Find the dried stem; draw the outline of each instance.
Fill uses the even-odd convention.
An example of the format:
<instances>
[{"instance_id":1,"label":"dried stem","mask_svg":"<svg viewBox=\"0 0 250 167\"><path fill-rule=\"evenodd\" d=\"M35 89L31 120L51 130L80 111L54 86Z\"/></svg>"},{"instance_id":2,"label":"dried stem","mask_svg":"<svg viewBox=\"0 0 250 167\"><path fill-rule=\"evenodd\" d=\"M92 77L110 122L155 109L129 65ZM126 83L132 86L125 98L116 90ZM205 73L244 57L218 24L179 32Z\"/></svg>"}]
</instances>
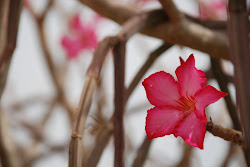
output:
<instances>
[{"instance_id":1,"label":"dried stem","mask_svg":"<svg viewBox=\"0 0 250 167\"><path fill-rule=\"evenodd\" d=\"M241 130L241 129L238 118L236 111L236 107L233 102L231 98L230 93L228 89L228 82L227 78L223 72L221 67L220 62L218 59L214 58L210 57L212 67L213 75L214 75L216 80L217 80L220 87L221 91L228 93L228 94L225 98L226 103L227 107L228 110L230 115L233 122L234 128L237 130Z\"/></svg>"},{"instance_id":2,"label":"dried stem","mask_svg":"<svg viewBox=\"0 0 250 167\"><path fill-rule=\"evenodd\" d=\"M250 32L249 26L248 13L246 5L246 0L229 0L229 18L228 23L229 29L230 47L230 51L234 66L235 71L237 100L243 132L246 140L246 147L244 148L246 160L249 167L250 165L250 125L249 121L250 117L250 105L249 101L250 95L250 87L249 89L250 81L250 76L249 74L250 68L249 64L250 62L249 39L249 30Z\"/></svg>"},{"instance_id":3,"label":"dried stem","mask_svg":"<svg viewBox=\"0 0 250 167\"><path fill-rule=\"evenodd\" d=\"M114 136L115 150L114 167L124 167L123 153L124 151L124 127L123 122L125 105L124 107L124 92L125 68L125 58L126 42L120 41L122 42L120 42L114 46L113 55L114 53L114 58L115 80L114 78L115 83L114 100L115 106L114 117L113 122L114 120Z\"/></svg>"},{"instance_id":4,"label":"dried stem","mask_svg":"<svg viewBox=\"0 0 250 167\"><path fill-rule=\"evenodd\" d=\"M243 145L244 143L244 139L242 133L239 131L233 130L235 129L230 129L222 127L223 126L213 124L213 121L212 123L211 121L206 123L206 129L215 136L219 137L227 141L229 141L235 144L239 145Z\"/></svg>"}]
</instances>

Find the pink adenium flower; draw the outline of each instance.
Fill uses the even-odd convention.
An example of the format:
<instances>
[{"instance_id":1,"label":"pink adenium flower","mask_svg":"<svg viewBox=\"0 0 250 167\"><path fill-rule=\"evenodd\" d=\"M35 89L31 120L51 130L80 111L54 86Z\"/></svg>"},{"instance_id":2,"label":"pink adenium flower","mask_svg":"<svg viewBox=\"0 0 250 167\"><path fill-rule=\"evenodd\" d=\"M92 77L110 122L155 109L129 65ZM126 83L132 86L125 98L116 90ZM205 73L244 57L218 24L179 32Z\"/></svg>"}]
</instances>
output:
<instances>
[{"instance_id":1,"label":"pink adenium flower","mask_svg":"<svg viewBox=\"0 0 250 167\"><path fill-rule=\"evenodd\" d=\"M204 0L199 0L200 12L200 16L205 19L207 18L217 20L226 20L227 16L226 5L226 0L212 0L208 1Z\"/></svg>"},{"instance_id":2,"label":"pink adenium flower","mask_svg":"<svg viewBox=\"0 0 250 167\"><path fill-rule=\"evenodd\" d=\"M176 137L181 136L189 145L203 149L203 144L206 131L206 124L207 118L205 113L205 109L208 105L217 101L221 98L226 96L228 94L217 90L211 86L205 86L206 80L204 72L195 68L195 63L194 56L191 54L185 63L181 58L181 64L175 71L178 81L177 83L172 75L163 71L158 72L151 75L143 81L143 85L146 91L147 97L150 103L156 107L147 110L146 125L145 129L149 140L159 137L172 134Z\"/></svg>"},{"instance_id":3,"label":"pink adenium flower","mask_svg":"<svg viewBox=\"0 0 250 167\"><path fill-rule=\"evenodd\" d=\"M69 35L62 36L61 43L63 47L66 51L68 56L68 58L76 58L79 53L84 50L88 50L92 49L96 47L98 42L97 41L97 37L95 29L95 26L91 25L84 25L81 21L79 14L76 14L70 21L70 31Z\"/></svg>"}]
</instances>

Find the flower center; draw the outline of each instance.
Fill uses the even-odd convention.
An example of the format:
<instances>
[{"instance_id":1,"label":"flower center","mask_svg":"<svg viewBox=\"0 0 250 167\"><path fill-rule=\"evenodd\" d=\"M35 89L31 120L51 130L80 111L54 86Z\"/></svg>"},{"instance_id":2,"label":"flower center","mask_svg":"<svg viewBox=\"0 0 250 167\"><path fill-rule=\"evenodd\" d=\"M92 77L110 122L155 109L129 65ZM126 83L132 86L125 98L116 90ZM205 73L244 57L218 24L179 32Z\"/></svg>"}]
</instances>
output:
<instances>
[{"instance_id":1,"label":"flower center","mask_svg":"<svg viewBox=\"0 0 250 167\"><path fill-rule=\"evenodd\" d=\"M195 107L195 101L193 97L181 97L178 101L179 106L181 110L181 111L185 112L189 112L187 114L191 112L192 111L194 111Z\"/></svg>"}]
</instances>

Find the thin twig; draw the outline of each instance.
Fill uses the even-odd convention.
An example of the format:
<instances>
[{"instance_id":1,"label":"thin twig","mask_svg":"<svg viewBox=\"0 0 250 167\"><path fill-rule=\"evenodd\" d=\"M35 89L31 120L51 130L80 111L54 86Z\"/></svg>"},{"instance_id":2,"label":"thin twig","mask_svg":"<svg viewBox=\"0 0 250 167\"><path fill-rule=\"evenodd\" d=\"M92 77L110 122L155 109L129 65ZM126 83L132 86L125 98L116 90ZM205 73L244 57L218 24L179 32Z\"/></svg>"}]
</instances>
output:
<instances>
[{"instance_id":1,"label":"thin twig","mask_svg":"<svg viewBox=\"0 0 250 167\"><path fill-rule=\"evenodd\" d=\"M127 21L124 25L122 30L114 37L109 37L104 39L98 46L94 54L91 65L88 67L87 75L81 97L76 114L75 123L73 127L70 147L69 158L69 167L80 167L82 163L81 160L82 155L81 154L82 149L79 145L81 142L85 126L86 121L89 111L93 94L97 86L97 82L99 78L103 63L106 57L106 55L109 49L116 44L122 41L126 41L135 33L145 26L147 22L147 18L148 14L146 13L134 17Z\"/></svg>"},{"instance_id":2,"label":"thin twig","mask_svg":"<svg viewBox=\"0 0 250 167\"><path fill-rule=\"evenodd\" d=\"M192 155L192 151L194 147L193 147L186 143L184 143L184 151L183 156L180 162L178 163L177 167L188 167L190 166L190 162Z\"/></svg>"},{"instance_id":3,"label":"thin twig","mask_svg":"<svg viewBox=\"0 0 250 167\"><path fill-rule=\"evenodd\" d=\"M155 60L161 54L165 51L165 49L169 48L170 46L166 44L163 44L150 54L148 59L141 68L138 73L130 84L125 94L126 94L125 99L125 103L126 103L131 94L136 86L137 86L139 82L152 64ZM100 133L100 140L97 134L97 137L98 141L94 148L92 152L87 161L85 166L91 167L95 167L96 166L101 155L110 138L111 137L113 132L110 133L112 134L102 136ZM105 127L103 130L105 131ZM112 120L108 121L111 122L111 121ZM104 142L101 142L102 141ZM103 149L100 149L101 148Z\"/></svg>"},{"instance_id":4,"label":"thin twig","mask_svg":"<svg viewBox=\"0 0 250 167\"><path fill-rule=\"evenodd\" d=\"M142 167L144 163L147 158L148 152L149 154L150 147L153 141L152 140L150 141L147 137L146 135L144 138L144 140L137 152L136 158L134 159L132 167Z\"/></svg>"},{"instance_id":5,"label":"thin twig","mask_svg":"<svg viewBox=\"0 0 250 167\"><path fill-rule=\"evenodd\" d=\"M97 82L99 78L102 66L106 56L111 46L112 47L116 41L117 40L113 37L107 37L101 42L99 44L95 52L93 57L92 62L88 69L87 76L84 83L84 88L83 88L81 97L75 117L75 124L73 125L72 134L71 140L69 148L69 167L80 167L82 163L81 161L82 159L81 150L82 152L81 142L83 141L81 141L85 126L85 124L89 111L93 94L95 89L97 86Z\"/></svg>"},{"instance_id":6,"label":"thin twig","mask_svg":"<svg viewBox=\"0 0 250 167\"><path fill-rule=\"evenodd\" d=\"M218 21L206 19L201 19L196 17L190 16L192 15L185 14L185 17L189 20L199 24L208 28L216 30L221 30L226 31L227 27L227 25L226 21Z\"/></svg>"},{"instance_id":7,"label":"thin twig","mask_svg":"<svg viewBox=\"0 0 250 167\"><path fill-rule=\"evenodd\" d=\"M108 142L111 137L113 133L113 125L111 122L106 124L102 127L100 127L96 137L95 146L92 151L89 157L86 162L87 163L82 166L91 167L96 167L98 163L103 151L108 143Z\"/></svg>"},{"instance_id":8,"label":"thin twig","mask_svg":"<svg viewBox=\"0 0 250 167\"><path fill-rule=\"evenodd\" d=\"M38 31L41 41L41 45L43 53L44 51L44 56L53 82L55 86L57 92L57 96L59 100L66 109L66 110L71 121L72 124L73 120L73 114L74 110L73 109L70 105L68 101L64 92L63 87L57 74L57 71L53 62L52 57L52 56L49 51L48 45L46 39L46 34L44 26L45 20L49 10L52 6L53 2L53 0L50 0L47 4L46 8L45 9L41 15L37 15L31 6L28 6L28 10L34 19L38 27Z\"/></svg>"},{"instance_id":9,"label":"thin twig","mask_svg":"<svg viewBox=\"0 0 250 167\"><path fill-rule=\"evenodd\" d=\"M205 71L205 77L208 79L214 79L215 77L212 70L210 69L207 71ZM233 76L229 75L224 73L224 76L228 83L233 83L234 85L234 80Z\"/></svg>"},{"instance_id":10,"label":"thin twig","mask_svg":"<svg viewBox=\"0 0 250 167\"><path fill-rule=\"evenodd\" d=\"M228 89L228 82L227 78L224 74L221 68L220 61L218 59L210 57L211 62L212 70L216 80L217 80L220 87L221 91L228 93L228 94L225 98L226 103L227 107L228 110L230 115L233 122L234 128L237 130L241 130L240 124L238 118L236 111L236 107L233 102L231 98L230 93Z\"/></svg>"},{"instance_id":11,"label":"thin twig","mask_svg":"<svg viewBox=\"0 0 250 167\"><path fill-rule=\"evenodd\" d=\"M145 73L151 66L159 56L163 54L166 50L170 48L173 45L169 45L164 43L151 53L150 54L148 58L144 64L137 73L136 76L135 76L127 89L126 94L125 101L127 101L131 94L134 90L138 84L140 80L141 80Z\"/></svg>"}]
</instances>

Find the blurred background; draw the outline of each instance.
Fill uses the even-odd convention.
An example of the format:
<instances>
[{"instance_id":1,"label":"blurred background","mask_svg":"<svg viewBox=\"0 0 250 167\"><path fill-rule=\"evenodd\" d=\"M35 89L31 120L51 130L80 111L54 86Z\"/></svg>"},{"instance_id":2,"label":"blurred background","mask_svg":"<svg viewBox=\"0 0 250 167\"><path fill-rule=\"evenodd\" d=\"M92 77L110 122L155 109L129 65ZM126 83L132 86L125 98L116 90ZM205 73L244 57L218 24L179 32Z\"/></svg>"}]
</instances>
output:
<instances>
[{"instance_id":1,"label":"blurred background","mask_svg":"<svg viewBox=\"0 0 250 167\"><path fill-rule=\"evenodd\" d=\"M71 134L71 125L68 110L76 110L86 76L87 69L92 59L94 51L99 41L110 35L116 35L122 27L118 24L96 13L76 0L55 0L46 15L42 25L38 18L46 9L50 0L26 0L22 10L18 33L17 46L14 53L6 87L1 102L1 107L8 125L6 129L17 154L21 154L27 166L42 167L46 166L63 167L68 166L68 151ZM211 134L206 132L204 150L189 147L181 138L176 138L172 135L154 139L151 144L149 153L144 165L146 167L171 167L175 166L210 167L226 166L231 167L242 167L246 166L241 148ZM95 139L102 124L110 119L113 113L114 75L113 61L111 51L104 64L97 90L94 95L84 134L84 148L87 157L96 144ZM147 110L152 107L148 101L141 81L129 98L126 108L124 124L125 128L125 166L131 166L145 137L145 121ZM206 54L183 46L175 45L162 54L147 72L143 79L155 72L163 70L175 76L175 69L180 65L179 58L187 59L190 54L194 53L197 68L206 72L210 70L210 57ZM128 86L151 52L162 44L160 40L140 34L136 34L128 41L126 53L126 63L125 84ZM176 4L181 11L195 17L222 21L227 19L226 0L174 0ZM227 110L224 99L209 106L206 110L208 118L212 117L213 123L232 128L232 122ZM142 11L161 8L160 2L154 0L121 0L116 3L125 4ZM113 138L111 137L103 153L97 166L102 167L113 166L114 156ZM233 67L230 61L223 60L222 64L225 72L228 76L233 76ZM235 91L234 84L230 83L229 88L233 100L235 103ZM209 79L207 83L219 89L218 83L213 79ZM81 41L83 46L78 46ZM59 90L57 83L60 83ZM181 162L185 162L184 166Z\"/></svg>"}]
</instances>

